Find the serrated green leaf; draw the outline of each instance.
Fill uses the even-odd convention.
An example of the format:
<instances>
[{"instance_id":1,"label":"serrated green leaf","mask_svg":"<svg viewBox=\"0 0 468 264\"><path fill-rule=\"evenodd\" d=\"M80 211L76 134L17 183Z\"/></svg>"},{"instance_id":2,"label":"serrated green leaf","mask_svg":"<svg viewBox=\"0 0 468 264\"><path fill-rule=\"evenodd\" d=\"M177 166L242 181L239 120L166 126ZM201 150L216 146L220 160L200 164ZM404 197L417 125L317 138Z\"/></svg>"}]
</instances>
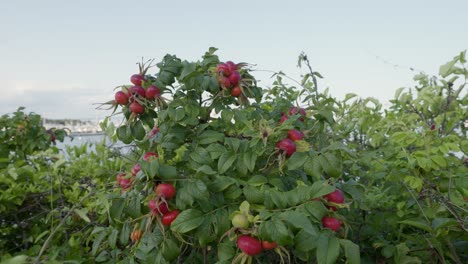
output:
<instances>
[{"instance_id":1,"label":"serrated green leaf","mask_svg":"<svg viewBox=\"0 0 468 264\"><path fill-rule=\"evenodd\" d=\"M235 161L236 161L237 157L234 153L225 153L219 158L218 163L218 172L222 174L223 173L227 171L232 165Z\"/></svg>"},{"instance_id":2,"label":"serrated green leaf","mask_svg":"<svg viewBox=\"0 0 468 264\"><path fill-rule=\"evenodd\" d=\"M344 250L347 261L350 264L359 264L361 263L359 246L352 242L352 241L344 239L340 239L340 243Z\"/></svg>"},{"instance_id":3,"label":"serrated green leaf","mask_svg":"<svg viewBox=\"0 0 468 264\"><path fill-rule=\"evenodd\" d=\"M142 140L145 137L146 133L146 132L144 128L143 124L140 120L136 122L131 126L131 128L132 134L134 138L138 140Z\"/></svg>"},{"instance_id":4,"label":"serrated green leaf","mask_svg":"<svg viewBox=\"0 0 468 264\"><path fill-rule=\"evenodd\" d=\"M327 235L328 234L321 234L318 240L317 251L317 262L323 264L334 264L336 261L339 255L340 247L339 241L336 237Z\"/></svg>"},{"instance_id":5,"label":"serrated green leaf","mask_svg":"<svg viewBox=\"0 0 468 264\"><path fill-rule=\"evenodd\" d=\"M87 209L83 208L81 209L76 209L73 211L85 221L85 222L90 223L91 221L87 215Z\"/></svg>"},{"instance_id":6,"label":"serrated green leaf","mask_svg":"<svg viewBox=\"0 0 468 264\"><path fill-rule=\"evenodd\" d=\"M295 170L301 168L305 163L305 162L309 160L309 158L308 153L304 152L296 152L288 159L287 164L288 170Z\"/></svg>"},{"instance_id":7,"label":"serrated green leaf","mask_svg":"<svg viewBox=\"0 0 468 264\"><path fill-rule=\"evenodd\" d=\"M189 209L181 212L176 219L172 222L171 226L171 230L175 232L182 233L186 233L193 230L197 228L202 224L204 220L204 213L196 209Z\"/></svg>"},{"instance_id":8,"label":"serrated green leaf","mask_svg":"<svg viewBox=\"0 0 468 264\"><path fill-rule=\"evenodd\" d=\"M224 134L216 131L210 130L205 130L198 138L199 144L206 145L206 144L210 144L216 142L223 142L224 138Z\"/></svg>"}]
</instances>

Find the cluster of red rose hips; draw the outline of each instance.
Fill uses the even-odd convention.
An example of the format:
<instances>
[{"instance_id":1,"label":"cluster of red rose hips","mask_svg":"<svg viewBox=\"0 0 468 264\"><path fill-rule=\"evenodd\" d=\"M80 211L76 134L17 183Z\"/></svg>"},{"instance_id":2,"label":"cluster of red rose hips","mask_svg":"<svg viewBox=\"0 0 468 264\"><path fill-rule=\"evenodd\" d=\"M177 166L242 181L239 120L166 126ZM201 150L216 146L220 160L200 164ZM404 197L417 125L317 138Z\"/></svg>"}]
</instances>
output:
<instances>
[{"instance_id":1,"label":"cluster of red rose hips","mask_svg":"<svg viewBox=\"0 0 468 264\"><path fill-rule=\"evenodd\" d=\"M290 157L292 154L296 152L296 146L295 141L299 141L304 139L304 133L295 129L292 129L288 131L287 135L288 137L281 140L277 143L276 148L286 154L286 157ZM289 117L298 114L300 114L299 121L303 122L306 115L305 109L303 108L295 107L291 107L288 113L290 115L285 115L283 114L280 120L280 124L286 121Z\"/></svg>"},{"instance_id":2,"label":"cluster of red rose hips","mask_svg":"<svg viewBox=\"0 0 468 264\"><path fill-rule=\"evenodd\" d=\"M171 211L170 212L169 207L167 201L175 197L176 193L176 189L172 184L166 183L161 183L156 186L154 190L156 195L155 199L151 199L148 203L148 207L153 215L162 215L161 220L162 224L166 226L170 226L172 222L176 219L180 212L180 211L176 209Z\"/></svg>"},{"instance_id":3,"label":"cluster of red rose hips","mask_svg":"<svg viewBox=\"0 0 468 264\"><path fill-rule=\"evenodd\" d=\"M332 204L336 204L336 205L344 203L345 199L343 192L339 189L335 189L335 191L327 195L323 196L323 197L326 201L326 207L332 211L337 211L337 207ZM327 228L332 230L336 232L341 228L342 222L338 219L333 217L327 216L322 218L322 224L324 228Z\"/></svg>"},{"instance_id":4,"label":"cluster of red rose hips","mask_svg":"<svg viewBox=\"0 0 468 264\"><path fill-rule=\"evenodd\" d=\"M278 246L276 242L262 241L261 241L256 238L249 235L242 235L240 236L239 236L236 243L238 248L244 253L249 256L252 256L260 254L263 250L269 250L277 248Z\"/></svg>"},{"instance_id":5,"label":"cluster of red rose hips","mask_svg":"<svg viewBox=\"0 0 468 264\"><path fill-rule=\"evenodd\" d=\"M130 79L131 83L135 85L128 88L124 88L120 91L116 92L115 97L114 103L120 105L128 105L129 110L135 114L141 114L145 112L145 108L143 104L144 100L148 100L153 101L161 96L161 91L156 85L152 84L145 89L142 85L147 81L143 74L133 74Z\"/></svg>"},{"instance_id":6,"label":"cluster of red rose hips","mask_svg":"<svg viewBox=\"0 0 468 264\"><path fill-rule=\"evenodd\" d=\"M119 184L123 191L127 191L131 187L136 175L141 171L141 165L138 163L131 168L130 173L130 177L127 176L127 173L122 172L117 175L117 183ZM143 159L143 160L148 161L152 158L158 158L157 154L153 152L148 152L144 154Z\"/></svg>"},{"instance_id":7,"label":"cluster of red rose hips","mask_svg":"<svg viewBox=\"0 0 468 264\"><path fill-rule=\"evenodd\" d=\"M215 70L217 76L218 82L223 89L230 90L230 92L233 97L237 97L241 95L242 91L240 87L241 76L238 70L238 65L237 65L231 61L226 61L228 62L218 64Z\"/></svg>"}]
</instances>

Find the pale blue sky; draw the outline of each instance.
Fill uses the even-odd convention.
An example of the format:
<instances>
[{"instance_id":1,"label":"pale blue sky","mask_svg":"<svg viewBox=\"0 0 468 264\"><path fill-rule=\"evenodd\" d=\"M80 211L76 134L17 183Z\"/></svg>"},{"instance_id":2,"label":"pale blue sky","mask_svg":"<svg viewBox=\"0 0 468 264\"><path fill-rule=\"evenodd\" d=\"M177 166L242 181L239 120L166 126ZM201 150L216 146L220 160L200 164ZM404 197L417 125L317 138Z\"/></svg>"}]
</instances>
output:
<instances>
[{"instance_id":1,"label":"pale blue sky","mask_svg":"<svg viewBox=\"0 0 468 264\"><path fill-rule=\"evenodd\" d=\"M243 1L55 1L44 0L40 1L0 1L0 79L1 83L0 114L14 111L20 105L26 106L28 111L33 111L51 118L91 118L105 116L108 112L95 110L92 104L112 100L114 86L128 83L129 76L137 71L136 63L143 57L160 59L165 53L174 53L183 59L196 60L211 46L219 48L218 54L222 60L244 61L256 64L259 70L282 70L298 80L300 72L296 67L297 57L302 50L307 53L313 65L325 78L320 84L321 88L329 87L333 94L340 97L349 92L385 100L391 99L396 88L412 85L413 72L408 70L409 66L435 74L439 66L468 47L468 1L375 1ZM271 83L268 73L253 73L265 85ZM402 65L395 68L392 64Z\"/></svg>"}]
</instances>

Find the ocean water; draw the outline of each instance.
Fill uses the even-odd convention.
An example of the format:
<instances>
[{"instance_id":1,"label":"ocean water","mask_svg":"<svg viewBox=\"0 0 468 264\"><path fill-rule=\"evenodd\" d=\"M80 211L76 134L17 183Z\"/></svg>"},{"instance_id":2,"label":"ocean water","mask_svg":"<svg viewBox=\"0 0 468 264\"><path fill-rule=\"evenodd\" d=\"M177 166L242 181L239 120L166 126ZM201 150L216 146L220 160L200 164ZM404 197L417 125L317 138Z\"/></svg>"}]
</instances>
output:
<instances>
[{"instance_id":1,"label":"ocean water","mask_svg":"<svg viewBox=\"0 0 468 264\"><path fill-rule=\"evenodd\" d=\"M76 146L81 146L86 143L90 143L94 144L99 143L106 138L106 134L84 134L82 135L76 135L69 137L70 136L65 137L64 142L61 142L57 141L57 148L64 150L65 150L67 145L71 147Z\"/></svg>"},{"instance_id":2,"label":"ocean water","mask_svg":"<svg viewBox=\"0 0 468 264\"><path fill-rule=\"evenodd\" d=\"M95 150L95 145L102 142L104 140L106 140L106 146L113 148L119 148L120 153L124 154L131 150L127 145L119 141L114 143L104 134L76 134L78 135L69 136L65 137L64 141L62 142L57 141L56 147L66 156L68 156L66 152L67 147L79 147L85 144L89 144L87 149L89 153Z\"/></svg>"}]
</instances>

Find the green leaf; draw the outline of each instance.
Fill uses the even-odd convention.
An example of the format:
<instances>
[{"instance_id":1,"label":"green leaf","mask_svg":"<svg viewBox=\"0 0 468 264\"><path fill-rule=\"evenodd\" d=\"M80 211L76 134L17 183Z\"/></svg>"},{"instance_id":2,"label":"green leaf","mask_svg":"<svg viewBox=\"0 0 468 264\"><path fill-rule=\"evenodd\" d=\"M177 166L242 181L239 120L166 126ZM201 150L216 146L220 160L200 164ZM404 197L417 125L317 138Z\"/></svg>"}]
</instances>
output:
<instances>
[{"instance_id":1,"label":"green leaf","mask_svg":"<svg viewBox=\"0 0 468 264\"><path fill-rule=\"evenodd\" d=\"M268 180L265 176L261 175L255 175L248 180L249 185L254 186L260 186L265 184L269 181Z\"/></svg>"},{"instance_id":2,"label":"green leaf","mask_svg":"<svg viewBox=\"0 0 468 264\"><path fill-rule=\"evenodd\" d=\"M423 180L414 176L405 176L404 181L407 184L413 189L419 191L420 191L423 186Z\"/></svg>"},{"instance_id":3,"label":"green leaf","mask_svg":"<svg viewBox=\"0 0 468 264\"><path fill-rule=\"evenodd\" d=\"M85 222L90 223L91 221L87 215L87 209L85 208L81 208L83 209L76 209L73 211L85 221Z\"/></svg>"},{"instance_id":4,"label":"green leaf","mask_svg":"<svg viewBox=\"0 0 468 264\"><path fill-rule=\"evenodd\" d=\"M455 219L451 218L437 218L432 221L432 228L436 231L441 228L443 228L451 226L457 226L458 224L458 223Z\"/></svg>"},{"instance_id":5,"label":"green leaf","mask_svg":"<svg viewBox=\"0 0 468 264\"><path fill-rule=\"evenodd\" d=\"M108 234L105 232L100 232L98 236L94 239L91 252L92 255L96 255L102 242L106 236Z\"/></svg>"},{"instance_id":6,"label":"green leaf","mask_svg":"<svg viewBox=\"0 0 468 264\"><path fill-rule=\"evenodd\" d=\"M455 65L457 61L458 60L452 60L441 66L440 65L439 71L439 75L440 75L444 78L451 74L452 72L452 70Z\"/></svg>"},{"instance_id":7,"label":"green leaf","mask_svg":"<svg viewBox=\"0 0 468 264\"><path fill-rule=\"evenodd\" d=\"M293 170L300 169L305 163L309 158L308 153L306 152L295 152L288 160L287 162L288 170Z\"/></svg>"},{"instance_id":8,"label":"green leaf","mask_svg":"<svg viewBox=\"0 0 468 264\"><path fill-rule=\"evenodd\" d=\"M129 126L123 125L117 129L117 136L119 140L126 144L130 144L132 142L133 138L131 129Z\"/></svg>"},{"instance_id":9,"label":"green leaf","mask_svg":"<svg viewBox=\"0 0 468 264\"><path fill-rule=\"evenodd\" d=\"M344 250L345 254L346 257L349 264L359 264L361 263L359 246L352 242L352 241L344 239L340 239L340 243Z\"/></svg>"},{"instance_id":10,"label":"green leaf","mask_svg":"<svg viewBox=\"0 0 468 264\"><path fill-rule=\"evenodd\" d=\"M209 164L213 161L212 160L208 152L208 150L201 147L198 147L193 151L189 155L191 159L200 164Z\"/></svg>"},{"instance_id":11,"label":"green leaf","mask_svg":"<svg viewBox=\"0 0 468 264\"><path fill-rule=\"evenodd\" d=\"M447 163L443 156L432 156L431 158L433 162L437 164L438 166L443 168L447 166Z\"/></svg>"},{"instance_id":12,"label":"green leaf","mask_svg":"<svg viewBox=\"0 0 468 264\"><path fill-rule=\"evenodd\" d=\"M196 199L200 201L206 201L209 197L209 193L207 187L203 181L199 180L189 180L184 183L181 188L178 188L177 192L177 196L176 203L178 208L183 210L184 209L192 207Z\"/></svg>"},{"instance_id":13,"label":"green leaf","mask_svg":"<svg viewBox=\"0 0 468 264\"><path fill-rule=\"evenodd\" d=\"M146 133L146 132L143 125L141 121L140 120L136 122L135 122L131 128L132 132L134 138L138 140L142 140L145 137Z\"/></svg>"},{"instance_id":14,"label":"green leaf","mask_svg":"<svg viewBox=\"0 0 468 264\"><path fill-rule=\"evenodd\" d=\"M179 177L176 168L165 164L160 164L159 169L158 177L162 179L165 180L175 179Z\"/></svg>"},{"instance_id":15,"label":"green leaf","mask_svg":"<svg viewBox=\"0 0 468 264\"><path fill-rule=\"evenodd\" d=\"M322 175L322 169L318 156L315 156L315 157L311 159L304 164L304 170L306 173L308 175L316 179L321 179Z\"/></svg>"},{"instance_id":16,"label":"green leaf","mask_svg":"<svg viewBox=\"0 0 468 264\"><path fill-rule=\"evenodd\" d=\"M197 169L197 173L201 173L207 175L214 175L218 173L212 169L209 165L204 165L202 166Z\"/></svg>"},{"instance_id":17,"label":"green leaf","mask_svg":"<svg viewBox=\"0 0 468 264\"><path fill-rule=\"evenodd\" d=\"M219 244L217 248L218 249L217 254L218 252L218 259L221 263L226 262L230 262L230 259L231 261L235 254L235 252L234 243L230 242L226 242Z\"/></svg>"},{"instance_id":18,"label":"green leaf","mask_svg":"<svg viewBox=\"0 0 468 264\"><path fill-rule=\"evenodd\" d=\"M113 229L111 233L108 238L108 243L111 249L115 249L117 244L117 240L119 232L117 229Z\"/></svg>"},{"instance_id":19,"label":"green leaf","mask_svg":"<svg viewBox=\"0 0 468 264\"><path fill-rule=\"evenodd\" d=\"M305 252L311 251L317 247L318 239L318 235L315 233L310 233L305 230L300 230L297 234L294 239L295 244L295 248L300 251Z\"/></svg>"},{"instance_id":20,"label":"green leaf","mask_svg":"<svg viewBox=\"0 0 468 264\"><path fill-rule=\"evenodd\" d=\"M317 221L315 222L320 222L321 220L328 212L327 208L324 206L322 202L316 201L312 201L307 203L304 205L305 212L309 214L311 216Z\"/></svg>"},{"instance_id":21,"label":"green leaf","mask_svg":"<svg viewBox=\"0 0 468 264\"><path fill-rule=\"evenodd\" d=\"M245 196L247 201L254 204L263 204L264 202L265 194L264 196L264 191L250 186L246 186L241 190L243 190L244 196Z\"/></svg>"},{"instance_id":22,"label":"green leaf","mask_svg":"<svg viewBox=\"0 0 468 264\"><path fill-rule=\"evenodd\" d=\"M311 194L311 198L317 198L330 193L334 191L335 189L336 188L330 185L329 185L327 181L317 181L312 184L310 192Z\"/></svg>"},{"instance_id":23,"label":"green leaf","mask_svg":"<svg viewBox=\"0 0 468 264\"><path fill-rule=\"evenodd\" d=\"M236 182L233 178L224 176L217 176L214 181L210 183L209 187L210 191L215 192L219 192L223 191L231 185L235 183Z\"/></svg>"},{"instance_id":24,"label":"green leaf","mask_svg":"<svg viewBox=\"0 0 468 264\"><path fill-rule=\"evenodd\" d=\"M218 161L218 170L221 174L225 172L230 168L237 158L238 157L234 154L236 153L224 153L220 158Z\"/></svg>"},{"instance_id":25,"label":"green leaf","mask_svg":"<svg viewBox=\"0 0 468 264\"><path fill-rule=\"evenodd\" d=\"M26 255L20 255L7 259L1 262L3 264L24 264L31 263L31 258Z\"/></svg>"},{"instance_id":26,"label":"green leaf","mask_svg":"<svg viewBox=\"0 0 468 264\"><path fill-rule=\"evenodd\" d=\"M112 205L110 209L110 217L113 219L120 219L121 216L125 207L125 199L121 198L117 198L112 201Z\"/></svg>"},{"instance_id":27,"label":"green leaf","mask_svg":"<svg viewBox=\"0 0 468 264\"><path fill-rule=\"evenodd\" d=\"M413 226L414 227L424 230L431 233L432 229L428 224L427 225L423 219L406 219L408 220L399 221L398 223L405 225Z\"/></svg>"},{"instance_id":28,"label":"green leaf","mask_svg":"<svg viewBox=\"0 0 468 264\"><path fill-rule=\"evenodd\" d=\"M208 151L210 156L213 160L218 158L223 154L228 151L226 149L223 145L217 144L211 144L205 149Z\"/></svg>"},{"instance_id":29,"label":"green leaf","mask_svg":"<svg viewBox=\"0 0 468 264\"><path fill-rule=\"evenodd\" d=\"M141 214L141 201L139 196L138 194L131 197L129 197L128 202L126 209L127 214L134 218L136 218L140 216Z\"/></svg>"},{"instance_id":30,"label":"green leaf","mask_svg":"<svg viewBox=\"0 0 468 264\"><path fill-rule=\"evenodd\" d=\"M224 138L224 134L216 131L210 130L206 130L200 135L198 139L200 144L204 145L209 144L216 142L223 142Z\"/></svg>"},{"instance_id":31,"label":"green leaf","mask_svg":"<svg viewBox=\"0 0 468 264\"><path fill-rule=\"evenodd\" d=\"M342 170L342 166L341 159L329 152L319 156L319 161L321 166L326 174L331 177L341 177Z\"/></svg>"},{"instance_id":32,"label":"green leaf","mask_svg":"<svg viewBox=\"0 0 468 264\"><path fill-rule=\"evenodd\" d=\"M196 63L191 63L187 61L183 61L182 64L182 73L181 71L179 79L183 81L186 77L192 74L196 69Z\"/></svg>"},{"instance_id":33,"label":"green leaf","mask_svg":"<svg viewBox=\"0 0 468 264\"><path fill-rule=\"evenodd\" d=\"M256 151L251 149L251 150L243 154L243 163L250 172L252 172L255 168L257 157Z\"/></svg>"},{"instance_id":34,"label":"green leaf","mask_svg":"<svg viewBox=\"0 0 468 264\"><path fill-rule=\"evenodd\" d=\"M317 251L317 262L321 264L332 264L336 263L336 261L339 255L340 249L340 245L339 241L336 237L327 235L328 234L321 234L318 240Z\"/></svg>"},{"instance_id":35,"label":"green leaf","mask_svg":"<svg viewBox=\"0 0 468 264\"><path fill-rule=\"evenodd\" d=\"M267 235L267 238L272 239L269 241L275 241L280 244L283 245L287 245L292 243L292 239L290 235L289 236L289 231L287 227L284 223L283 221L276 217L274 217L262 223L261 227L262 231L263 234Z\"/></svg>"},{"instance_id":36,"label":"green leaf","mask_svg":"<svg viewBox=\"0 0 468 264\"><path fill-rule=\"evenodd\" d=\"M180 249L176 242L171 239L166 239L163 241L162 248L162 253L164 258L169 261L175 260L180 254Z\"/></svg>"},{"instance_id":37,"label":"green leaf","mask_svg":"<svg viewBox=\"0 0 468 264\"><path fill-rule=\"evenodd\" d=\"M317 229L313 226L308 217L304 213L296 211L288 211L281 213L279 216L280 219L284 220L296 228L305 230L309 233L313 234L317 234Z\"/></svg>"},{"instance_id":38,"label":"green leaf","mask_svg":"<svg viewBox=\"0 0 468 264\"><path fill-rule=\"evenodd\" d=\"M197 228L203 223L204 219L204 213L196 209L189 209L181 212L171 225L171 230L175 232L182 233L186 233Z\"/></svg>"}]
</instances>

